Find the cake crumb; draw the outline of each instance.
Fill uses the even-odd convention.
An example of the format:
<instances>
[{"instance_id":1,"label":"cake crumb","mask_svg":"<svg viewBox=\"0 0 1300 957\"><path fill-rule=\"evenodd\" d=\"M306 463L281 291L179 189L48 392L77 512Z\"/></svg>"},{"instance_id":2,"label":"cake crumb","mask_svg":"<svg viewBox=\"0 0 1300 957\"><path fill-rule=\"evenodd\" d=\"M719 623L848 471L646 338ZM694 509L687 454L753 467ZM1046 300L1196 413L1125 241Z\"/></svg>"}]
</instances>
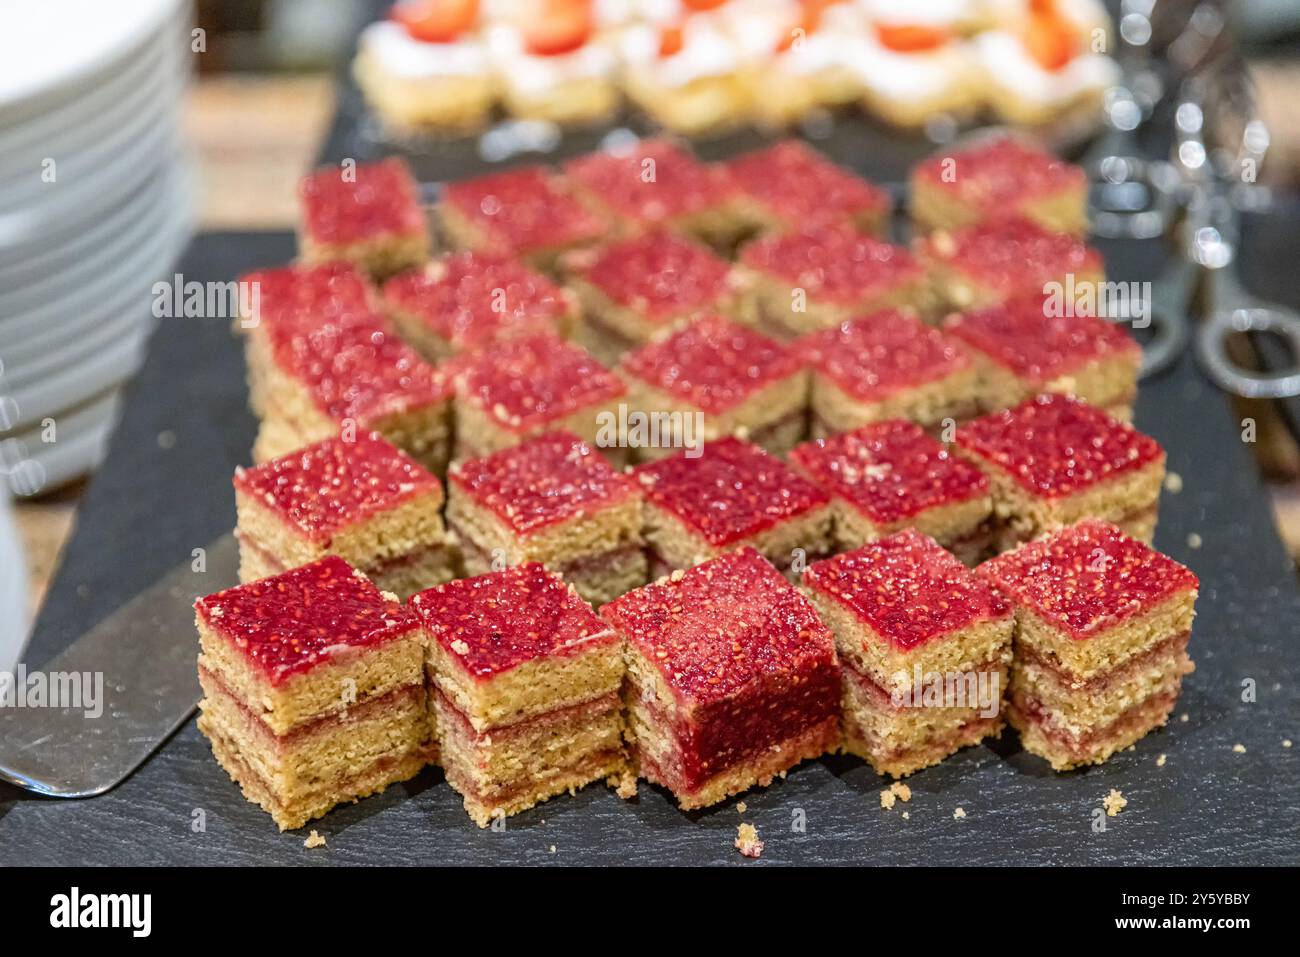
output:
<instances>
[{"instance_id":1,"label":"cake crumb","mask_svg":"<svg viewBox=\"0 0 1300 957\"><path fill-rule=\"evenodd\" d=\"M314 848L321 847L326 845L326 838L317 831L314 828L304 842L304 847L309 848Z\"/></svg>"},{"instance_id":2,"label":"cake crumb","mask_svg":"<svg viewBox=\"0 0 1300 957\"><path fill-rule=\"evenodd\" d=\"M1119 790L1115 789L1111 789L1102 802L1103 806L1108 817L1115 817L1127 806L1128 802Z\"/></svg>"},{"instance_id":3,"label":"cake crumb","mask_svg":"<svg viewBox=\"0 0 1300 957\"><path fill-rule=\"evenodd\" d=\"M756 859L761 855L764 845L762 841L758 839L758 833L754 825L743 823L739 825L734 845L743 856Z\"/></svg>"},{"instance_id":4,"label":"cake crumb","mask_svg":"<svg viewBox=\"0 0 1300 957\"><path fill-rule=\"evenodd\" d=\"M956 820L964 819L966 817L966 813L963 807L959 806L953 811L953 818Z\"/></svg>"},{"instance_id":5,"label":"cake crumb","mask_svg":"<svg viewBox=\"0 0 1300 957\"><path fill-rule=\"evenodd\" d=\"M903 819L910 819L910 812L909 812L905 810L902 814Z\"/></svg>"},{"instance_id":6,"label":"cake crumb","mask_svg":"<svg viewBox=\"0 0 1300 957\"><path fill-rule=\"evenodd\" d=\"M747 810L747 804L743 801L741 801L736 804L736 810L738 813L743 815Z\"/></svg>"},{"instance_id":7,"label":"cake crumb","mask_svg":"<svg viewBox=\"0 0 1300 957\"><path fill-rule=\"evenodd\" d=\"M1164 482L1164 489L1173 494L1177 494L1181 492L1183 488L1183 480L1180 474L1170 470L1166 475Z\"/></svg>"},{"instance_id":8,"label":"cake crumb","mask_svg":"<svg viewBox=\"0 0 1300 957\"><path fill-rule=\"evenodd\" d=\"M1187 543L1190 548L1195 549L1199 549L1203 543L1202 537L1194 532L1187 535Z\"/></svg>"},{"instance_id":9,"label":"cake crumb","mask_svg":"<svg viewBox=\"0 0 1300 957\"><path fill-rule=\"evenodd\" d=\"M1157 767L1164 767L1166 763L1167 758L1166 754L1161 753L1158 757L1156 763Z\"/></svg>"},{"instance_id":10,"label":"cake crumb","mask_svg":"<svg viewBox=\"0 0 1300 957\"><path fill-rule=\"evenodd\" d=\"M904 802L910 801L911 795L911 791L909 786L901 782L895 782L891 785L890 789L898 798Z\"/></svg>"},{"instance_id":11,"label":"cake crumb","mask_svg":"<svg viewBox=\"0 0 1300 957\"><path fill-rule=\"evenodd\" d=\"M1293 743L1291 739L1283 739L1282 743L1282 747L1288 749L1292 747Z\"/></svg>"},{"instance_id":12,"label":"cake crumb","mask_svg":"<svg viewBox=\"0 0 1300 957\"><path fill-rule=\"evenodd\" d=\"M1185 723L1189 721L1189 716L1186 712L1179 715L1179 720L1181 723Z\"/></svg>"},{"instance_id":13,"label":"cake crumb","mask_svg":"<svg viewBox=\"0 0 1300 957\"><path fill-rule=\"evenodd\" d=\"M548 853L553 855L557 853L557 846L553 844L548 847Z\"/></svg>"},{"instance_id":14,"label":"cake crumb","mask_svg":"<svg viewBox=\"0 0 1300 957\"><path fill-rule=\"evenodd\" d=\"M1246 753L1246 749L1244 745L1240 743L1233 744L1232 750L1236 753Z\"/></svg>"},{"instance_id":15,"label":"cake crumb","mask_svg":"<svg viewBox=\"0 0 1300 957\"><path fill-rule=\"evenodd\" d=\"M468 644L464 641L460 639L456 639L451 644L452 649L458 654L463 655L467 654L470 650Z\"/></svg>"},{"instance_id":16,"label":"cake crumb","mask_svg":"<svg viewBox=\"0 0 1300 957\"><path fill-rule=\"evenodd\" d=\"M888 810L893 808L898 798L891 789L885 789L880 792L880 805L882 809Z\"/></svg>"}]
</instances>

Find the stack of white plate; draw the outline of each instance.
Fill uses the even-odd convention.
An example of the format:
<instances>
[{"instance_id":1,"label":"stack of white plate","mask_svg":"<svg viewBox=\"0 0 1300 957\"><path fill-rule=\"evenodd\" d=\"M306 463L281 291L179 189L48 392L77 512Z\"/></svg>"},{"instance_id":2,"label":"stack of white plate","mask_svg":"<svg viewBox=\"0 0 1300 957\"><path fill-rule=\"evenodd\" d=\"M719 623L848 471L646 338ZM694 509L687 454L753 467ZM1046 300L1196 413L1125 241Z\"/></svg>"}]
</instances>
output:
<instances>
[{"instance_id":1,"label":"stack of white plate","mask_svg":"<svg viewBox=\"0 0 1300 957\"><path fill-rule=\"evenodd\" d=\"M186 0L7 0L0 7L0 474L18 495L37 494L82 475L98 462L115 418L118 390L139 366L153 321L153 285L169 275L192 229L192 202L180 132L181 101L192 70L192 8Z\"/></svg>"}]
</instances>

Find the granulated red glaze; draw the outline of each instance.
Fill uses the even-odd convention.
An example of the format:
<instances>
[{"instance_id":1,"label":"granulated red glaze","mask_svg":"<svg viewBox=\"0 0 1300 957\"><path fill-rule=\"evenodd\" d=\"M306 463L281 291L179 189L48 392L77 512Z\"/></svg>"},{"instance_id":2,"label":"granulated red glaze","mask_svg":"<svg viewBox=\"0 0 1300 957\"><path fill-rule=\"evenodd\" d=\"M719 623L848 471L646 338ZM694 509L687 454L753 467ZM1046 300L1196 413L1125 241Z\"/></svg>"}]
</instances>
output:
<instances>
[{"instance_id":1,"label":"granulated red glaze","mask_svg":"<svg viewBox=\"0 0 1300 957\"><path fill-rule=\"evenodd\" d=\"M829 502L827 494L797 474L782 461L754 444L732 437L704 443L702 456L689 459L684 452L634 469L633 474L640 483L648 501L674 515L692 531L717 548L741 541Z\"/></svg>"},{"instance_id":2,"label":"granulated red glaze","mask_svg":"<svg viewBox=\"0 0 1300 957\"><path fill-rule=\"evenodd\" d=\"M245 319L251 327L272 325L305 330L336 324L360 324L383 327L385 322L373 308L371 288L364 276L351 264L329 263L313 266L299 265L251 272L240 277L240 285L248 289L250 314Z\"/></svg>"},{"instance_id":3,"label":"granulated red glaze","mask_svg":"<svg viewBox=\"0 0 1300 957\"><path fill-rule=\"evenodd\" d=\"M890 201L886 192L846 171L799 141L787 140L767 149L744 155L731 161L728 168L736 184L749 196L763 205L792 227L801 228L810 223L843 222L853 218L883 215L889 209Z\"/></svg>"},{"instance_id":4,"label":"granulated red glaze","mask_svg":"<svg viewBox=\"0 0 1300 957\"><path fill-rule=\"evenodd\" d=\"M605 224L574 197L560 188L543 168L533 167L450 184L445 189L442 200L483 233L488 245L496 251L526 253L574 245L599 239L605 230Z\"/></svg>"},{"instance_id":5,"label":"granulated red glaze","mask_svg":"<svg viewBox=\"0 0 1300 957\"><path fill-rule=\"evenodd\" d=\"M1036 540L980 565L977 572L1018 603L1077 640L1101 636L1113 627L1147 611L1177 594L1198 591L1198 577L1189 569L1104 522L1088 519L1044 539Z\"/></svg>"},{"instance_id":6,"label":"granulated red glaze","mask_svg":"<svg viewBox=\"0 0 1300 957\"><path fill-rule=\"evenodd\" d=\"M345 650L370 648L411 632L417 622L398 602L387 600L373 584L341 558L329 556L305 566L201 598L196 603L196 611L205 626L231 643L249 665L256 669L274 686L329 660Z\"/></svg>"},{"instance_id":7,"label":"granulated red glaze","mask_svg":"<svg viewBox=\"0 0 1300 957\"><path fill-rule=\"evenodd\" d=\"M277 362L304 386L321 412L333 421L351 420L363 428L388 416L446 401L451 393L446 380L394 334L361 325L343 325L302 332L273 329L271 335Z\"/></svg>"},{"instance_id":8,"label":"granulated red glaze","mask_svg":"<svg viewBox=\"0 0 1300 957\"><path fill-rule=\"evenodd\" d=\"M904 652L986 621L1007 618L1012 608L989 586L931 538L910 528L853 551L815 563L804 574L804 585L837 601L886 641Z\"/></svg>"},{"instance_id":9,"label":"granulated red glaze","mask_svg":"<svg viewBox=\"0 0 1300 957\"><path fill-rule=\"evenodd\" d=\"M939 331L925 325L913 316L896 311L887 311L808 335L799 341L797 348L806 363L847 394L863 401L877 401L903 390L938 381L968 368L971 362L957 345Z\"/></svg>"},{"instance_id":10,"label":"granulated red glaze","mask_svg":"<svg viewBox=\"0 0 1300 957\"><path fill-rule=\"evenodd\" d=\"M955 440L959 448L976 459L991 463L1005 471L1026 491L1043 499L1064 497L1163 460L1165 453L1157 441L1074 397L1041 394L1015 408L994 413L958 427Z\"/></svg>"},{"instance_id":11,"label":"granulated red glaze","mask_svg":"<svg viewBox=\"0 0 1300 957\"><path fill-rule=\"evenodd\" d=\"M954 337L977 350L1018 377L1032 383L1044 383L1077 369L1094 360L1122 356L1134 361L1140 360L1141 348L1120 325L1092 316L1047 316L1044 299L1041 295L1020 297L1004 304L950 318L946 325L947 331Z\"/></svg>"},{"instance_id":12,"label":"granulated red glaze","mask_svg":"<svg viewBox=\"0 0 1300 957\"><path fill-rule=\"evenodd\" d=\"M317 170L301 182L299 192L303 208L305 233L316 242L338 245L381 239L423 235L427 227L421 205L418 185L404 162L394 157L377 163L356 165L353 177L342 168L328 167Z\"/></svg>"},{"instance_id":13,"label":"granulated red glaze","mask_svg":"<svg viewBox=\"0 0 1300 957\"><path fill-rule=\"evenodd\" d=\"M726 168L706 165L675 145L660 140L647 140L617 152L595 152L572 160L564 166L564 172L570 179L620 216L644 226L653 226L677 218L721 207L735 197L737 191Z\"/></svg>"},{"instance_id":14,"label":"granulated red glaze","mask_svg":"<svg viewBox=\"0 0 1300 957\"><path fill-rule=\"evenodd\" d=\"M361 433L352 442L333 437L250 469L237 469L233 486L276 514L309 540L327 544L336 532L399 505L418 495L437 495L439 500L430 506L436 509L441 500L441 485L435 476L376 434Z\"/></svg>"},{"instance_id":15,"label":"granulated red glaze","mask_svg":"<svg viewBox=\"0 0 1300 957\"><path fill-rule=\"evenodd\" d=\"M752 329L715 316L706 316L662 340L648 344L625 357L620 368L623 373L682 400L707 413L719 414L735 407L764 387L788 378L801 370L801 363L792 350Z\"/></svg>"},{"instance_id":16,"label":"granulated red glaze","mask_svg":"<svg viewBox=\"0 0 1300 957\"><path fill-rule=\"evenodd\" d=\"M476 404L503 426L519 429L554 421L581 409L614 401L626 393L625 384L581 348L553 336L531 336L500 342L491 350L465 363L457 376L457 398Z\"/></svg>"},{"instance_id":17,"label":"granulated red glaze","mask_svg":"<svg viewBox=\"0 0 1300 957\"><path fill-rule=\"evenodd\" d=\"M906 249L859 233L847 227L827 227L821 229L764 237L745 246L741 252L741 262L750 268L804 290L809 300L852 303L880 295L922 280L924 269Z\"/></svg>"},{"instance_id":18,"label":"granulated red glaze","mask_svg":"<svg viewBox=\"0 0 1300 957\"><path fill-rule=\"evenodd\" d=\"M503 521L516 533L524 535L556 523L591 514L640 494L636 483L615 469L592 447L569 432L548 433L480 459L470 460L452 468L448 480Z\"/></svg>"},{"instance_id":19,"label":"granulated red glaze","mask_svg":"<svg viewBox=\"0 0 1300 957\"><path fill-rule=\"evenodd\" d=\"M977 283L1007 297L1043 293L1044 283L1062 281L1071 274L1081 281L1103 273L1103 261L1099 252L1071 235L1051 232L1025 219L1009 218L987 222L964 230L934 233L922 241L919 247L924 257L966 274Z\"/></svg>"},{"instance_id":20,"label":"granulated red glaze","mask_svg":"<svg viewBox=\"0 0 1300 957\"><path fill-rule=\"evenodd\" d=\"M935 155L919 165L913 175L914 181L953 193L962 201L991 214L1020 205L1027 200L1045 197L1068 191L1081 191L1086 188L1087 176L1083 169L1033 147L1014 137L998 137L980 145Z\"/></svg>"},{"instance_id":21,"label":"granulated red glaze","mask_svg":"<svg viewBox=\"0 0 1300 957\"><path fill-rule=\"evenodd\" d=\"M664 232L655 231L632 239L614 243L601 250L590 264L577 270L582 277L615 303L629 308L650 321L661 321L714 305L730 291L730 265L697 244Z\"/></svg>"},{"instance_id":22,"label":"granulated red glaze","mask_svg":"<svg viewBox=\"0 0 1300 957\"><path fill-rule=\"evenodd\" d=\"M804 443L790 452L790 463L827 492L841 498L866 515L873 522L885 526L912 517L928 509L962 502L989 494L989 481L979 469L957 457L915 423L897 420L872 424L828 438Z\"/></svg>"},{"instance_id":23,"label":"granulated red glaze","mask_svg":"<svg viewBox=\"0 0 1300 957\"><path fill-rule=\"evenodd\" d=\"M392 307L419 318L432 331L459 351L482 347L508 335L536 334L554 331L557 321L573 313L573 305L564 291L552 281L510 257L467 250L447 256L428 269L401 274L384 285L384 301Z\"/></svg>"},{"instance_id":24,"label":"granulated red glaze","mask_svg":"<svg viewBox=\"0 0 1300 957\"><path fill-rule=\"evenodd\" d=\"M476 681L486 681L527 662L548 657L572 657L618 640L612 631L572 589L538 562L528 562L499 572L458 580L422 592L411 598L411 606L429 634Z\"/></svg>"}]
</instances>

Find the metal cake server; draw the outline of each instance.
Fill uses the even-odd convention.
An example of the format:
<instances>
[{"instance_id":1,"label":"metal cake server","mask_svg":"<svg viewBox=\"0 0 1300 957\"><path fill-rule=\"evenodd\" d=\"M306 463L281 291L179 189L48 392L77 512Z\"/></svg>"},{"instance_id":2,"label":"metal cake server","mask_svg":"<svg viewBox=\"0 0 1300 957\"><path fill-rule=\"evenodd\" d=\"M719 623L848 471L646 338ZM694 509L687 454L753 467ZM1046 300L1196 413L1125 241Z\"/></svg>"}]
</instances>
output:
<instances>
[{"instance_id":1,"label":"metal cake server","mask_svg":"<svg viewBox=\"0 0 1300 957\"><path fill-rule=\"evenodd\" d=\"M82 635L68 648L43 665L11 676L0 703L0 778L27 790L52 797L79 798L102 794L123 781L190 717L201 697L196 668L198 649L192 605L200 579L188 562L177 567ZM231 533L206 546L206 572L201 578L204 593L237 582L237 544ZM31 701L41 682L65 692L58 704L68 703L72 690L81 691L75 706L57 707Z\"/></svg>"}]
</instances>

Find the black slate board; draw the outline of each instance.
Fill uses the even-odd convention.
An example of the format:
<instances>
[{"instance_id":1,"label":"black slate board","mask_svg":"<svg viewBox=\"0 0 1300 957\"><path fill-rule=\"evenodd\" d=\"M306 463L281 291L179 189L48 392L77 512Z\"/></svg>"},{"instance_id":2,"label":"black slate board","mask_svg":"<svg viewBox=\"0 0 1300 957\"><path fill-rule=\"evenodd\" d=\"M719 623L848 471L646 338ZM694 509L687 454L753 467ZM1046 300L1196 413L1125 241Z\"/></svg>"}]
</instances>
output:
<instances>
[{"instance_id":1,"label":"black slate board","mask_svg":"<svg viewBox=\"0 0 1300 957\"><path fill-rule=\"evenodd\" d=\"M1163 499L1157 546L1197 570L1203 586L1191 650L1199 668L1187 681L1177 712L1189 715L1098 768L1059 776L1019 749L1012 734L992 747L973 748L909 779L914 798L888 813L878 807L883 780L853 758L829 758L803 765L768 789L745 794L746 820L757 825L767 847L759 864L1300 864L1300 762L1280 742L1300 736L1300 660L1296 646L1300 602L1295 575L1273 529L1252 461L1225 399L1185 359L1175 370L1142 387L1136 423L1162 441L1186 488ZM731 846L740 817L731 801L705 813L683 814L651 786L629 804L598 786L510 819L504 832L479 831L463 813L458 799L435 770L314 823L329 840L327 849L306 851L301 833L279 834L263 812L244 802L190 722L126 783L100 798L71 802L43 799L0 784L0 864L594 864L746 864ZM107 461L93 482L27 657L36 667L89 626L233 524L232 468L246 461L255 426L246 408L241 354L226 320L164 320L130 394ZM294 254L290 235L229 233L200 236L179 268L187 280L226 280L249 268L286 261ZM1150 276L1158 251L1109 249L1115 278ZM1121 789L1130 805L1100 833L1092 831L1093 815L1110 788ZM1257 702L1241 701L1246 678L1257 684ZM196 577L195 593L227 584ZM1205 542L1197 551L1186 542L1193 531ZM176 442L164 450L157 437L166 431ZM191 829L201 810L206 830Z\"/></svg>"}]
</instances>

